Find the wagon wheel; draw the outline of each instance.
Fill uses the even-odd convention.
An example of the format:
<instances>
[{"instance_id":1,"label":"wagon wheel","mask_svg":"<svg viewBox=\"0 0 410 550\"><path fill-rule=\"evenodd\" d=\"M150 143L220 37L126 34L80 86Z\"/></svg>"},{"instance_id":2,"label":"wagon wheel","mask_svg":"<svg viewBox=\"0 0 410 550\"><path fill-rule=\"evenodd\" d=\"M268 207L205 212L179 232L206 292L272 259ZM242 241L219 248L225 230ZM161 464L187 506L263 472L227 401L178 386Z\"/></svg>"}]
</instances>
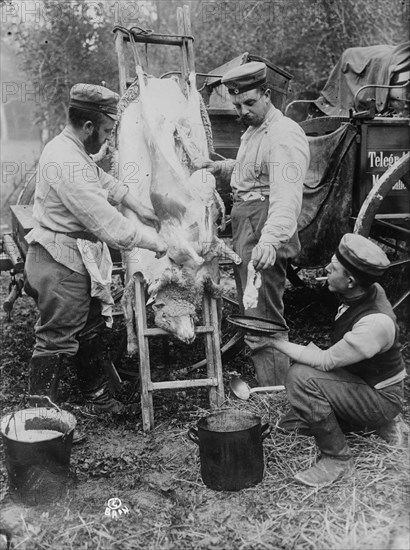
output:
<instances>
[{"instance_id":1,"label":"wagon wheel","mask_svg":"<svg viewBox=\"0 0 410 550\"><path fill-rule=\"evenodd\" d=\"M410 230L409 226L410 216L409 212L398 215L399 214L392 215L389 221L379 218L377 214L384 200L397 182L402 181L408 191L410 191L410 151L392 165L388 169L379 179L377 184L371 190L364 201L357 217L353 232L368 237L374 238L382 244L388 246L397 252L404 253L405 257L397 262L393 262L392 265L403 265L410 262L409 254L410 242ZM408 289L393 306L396 307L400 304L410 295L410 291ZM406 203L409 204L408 198Z\"/></svg>"},{"instance_id":2,"label":"wagon wheel","mask_svg":"<svg viewBox=\"0 0 410 550\"><path fill-rule=\"evenodd\" d=\"M398 181L402 180L408 190L410 191L410 153L407 153L392 165L388 169L380 178L378 182L368 194L359 212L354 228L354 232L367 237L370 236L371 228L376 218L379 209L384 199ZM407 240L409 232L406 230ZM407 214L407 221L410 215Z\"/></svg>"}]
</instances>

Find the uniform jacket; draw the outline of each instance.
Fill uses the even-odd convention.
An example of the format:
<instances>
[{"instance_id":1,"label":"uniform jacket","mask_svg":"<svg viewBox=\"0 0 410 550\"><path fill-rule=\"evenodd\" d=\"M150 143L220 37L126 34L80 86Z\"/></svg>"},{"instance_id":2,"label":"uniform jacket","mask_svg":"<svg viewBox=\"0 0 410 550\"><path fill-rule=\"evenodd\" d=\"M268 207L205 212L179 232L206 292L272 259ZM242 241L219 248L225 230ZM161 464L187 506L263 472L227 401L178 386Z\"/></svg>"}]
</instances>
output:
<instances>
[{"instance_id":1,"label":"uniform jacket","mask_svg":"<svg viewBox=\"0 0 410 550\"><path fill-rule=\"evenodd\" d=\"M68 125L63 131L46 145L40 158L36 174L36 187L33 214L37 224L26 237L28 244L36 242L42 245L56 261L81 274L86 272L75 238L67 235L67 233L82 231L90 232L100 240L117 249L132 248L137 241L136 227L113 206L120 203L128 191L128 186L119 181L99 168L87 153L82 143L75 135Z\"/></svg>"}]
</instances>

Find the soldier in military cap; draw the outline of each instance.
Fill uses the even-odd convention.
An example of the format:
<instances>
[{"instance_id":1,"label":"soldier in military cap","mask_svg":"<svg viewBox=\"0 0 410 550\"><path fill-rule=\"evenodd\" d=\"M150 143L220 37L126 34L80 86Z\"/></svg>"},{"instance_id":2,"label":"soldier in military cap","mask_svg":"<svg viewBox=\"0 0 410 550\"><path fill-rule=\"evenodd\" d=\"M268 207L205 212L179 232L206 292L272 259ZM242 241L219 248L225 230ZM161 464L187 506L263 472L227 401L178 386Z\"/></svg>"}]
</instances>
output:
<instances>
[{"instance_id":1,"label":"soldier in military cap","mask_svg":"<svg viewBox=\"0 0 410 550\"><path fill-rule=\"evenodd\" d=\"M283 294L285 286L287 261L298 254L300 247L297 231L297 220L301 210L303 185L309 162L309 146L306 136L298 124L283 115L271 102L271 93L266 78L267 66L260 62L250 62L226 72L221 81L227 88L240 120L248 126L242 137L236 160L207 161L203 164L211 172L224 179L230 178L233 195L232 222L233 244L235 251L244 260L240 266L234 266L239 300L245 314L272 320L286 327L284 316ZM262 386L283 384L289 365L288 358L274 348L271 336L257 336L250 333L245 335L245 340L250 349L250 357L255 369L257 382ZM262 282L257 307L244 310L242 300L247 278L247 266L251 260L256 269L261 271Z\"/></svg>"},{"instance_id":2,"label":"soldier in military cap","mask_svg":"<svg viewBox=\"0 0 410 550\"><path fill-rule=\"evenodd\" d=\"M102 86L81 83L72 87L70 94L67 127L45 146L38 164L33 213L37 224L26 237L29 245L25 268L25 291L36 300L40 314L35 330L36 341L29 367L29 394L48 397L54 402L58 399L58 385L62 369L75 358L79 383L91 413L120 413L124 407L110 395L104 372L99 330L94 328L101 317L101 305L97 299L91 297L90 277L77 244L78 238L97 245L99 254L108 253L107 244L115 249L130 249L137 246L165 253L167 244L158 236L153 238L139 232L135 225L118 211L113 205L121 204L135 211L146 225L155 225L158 221L154 213L138 203L129 192L128 186L100 169L90 156L101 149L110 135L117 117L118 94ZM32 398L30 403L39 402L38 398Z\"/></svg>"},{"instance_id":3,"label":"soldier in military cap","mask_svg":"<svg viewBox=\"0 0 410 550\"><path fill-rule=\"evenodd\" d=\"M338 248L327 268L329 290L340 295L342 302L336 316L332 336L332 346L324 351L314 345L302 346L280 339L279 333L274 340L274 346L296 362L290 367L286 382L286 389L291 408L290 412L282 418L278 426L280 430L289 431L296 430L305 435L314 436L322 458L312 467L296 474L295 478L303 484L320 488L352 473L354 469L353 459L343 431L372 429L390 444L401 444L408 429L400 417L402 409L403 383L406 373L400 351L399 331L393 309L378 281L389 265L389 260L381 248L368 239L356 234L346 234L342 238Z\"/></svg>"}]
</instances>

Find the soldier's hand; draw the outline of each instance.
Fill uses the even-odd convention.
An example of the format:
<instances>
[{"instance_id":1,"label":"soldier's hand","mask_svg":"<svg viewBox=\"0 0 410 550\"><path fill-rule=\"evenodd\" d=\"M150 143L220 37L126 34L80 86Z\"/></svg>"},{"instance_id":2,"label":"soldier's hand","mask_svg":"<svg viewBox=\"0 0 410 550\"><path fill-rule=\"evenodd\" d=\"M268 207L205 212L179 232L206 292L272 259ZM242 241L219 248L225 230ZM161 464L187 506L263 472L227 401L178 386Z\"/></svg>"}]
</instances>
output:
<instances>
[{"instance_id":1,"label":"soldier's hand","mask_svg":"<svg viewBox=\"0 0 410 550\"><path fill-rule=\"evenodd\" d=\"M253 261L254 266L257 271L266 269L274 266L276 259L276 251L275 247L271 244L259 243L253 248L251 256L251 261Z\"/></svg>"},{"instance_id":2,"label":"soldier's hand","mask_svg":"<svg viewBox=\"0 0 410 550\"><path fill-rule=\"evenodd\" d=\"M153 210L141 204L140 203L135 211L142 223L155 227L156 230L159 231L160 223L158 218Z\"/></svg>"},{"instance_id":3,"label":"soldier's hand","mask_svg":"<svg viewBox=\"0 0 410 550\"><path fill-rule=\"evenodd\" d=\"M96 154L90 154L90 156L95 163L102 161L104 157L108 154L109 148L109 144L108 140L105 140L103 144L99 150Z\"/></svg>"},{"instance_id":4,"label":"soldier's hand","mask_svg":"<svg viewBox=\"0 0 410 550\"><path fill-rule=\"evenodd\" d=\"M157 241L155 250L156 252L156 258L158 259L164 256L166 253L168 249L168 246L166 242L160 236Z\"/></svg>"},{"instance_id":5,"label":"soldier's hand","mask_svg":"<svg viewBox=\"0 0 410 550\"><path fill-rule=\"evenodd\" d=\"M139 198L135 196L129 190L122 199L122 203L125 207L129 208L135 212L143 224L154 227L158 233L160 226L160 222L153 209L141 203Z\"/></svg>"},{"instance_id":6,"label":"soldier's hand","mask_svg":"<svg viewBox=\"0 0 410 550\"><path fill-rule=\"evenodd\" d=\"M220 162L219 164L217 163L219 162L210 160L209 158L201 157L202 158L196 160L195 164L195 168L198 169L205 169L212 174L214 174L220 170Z\"/></svg>"}]
</instances>

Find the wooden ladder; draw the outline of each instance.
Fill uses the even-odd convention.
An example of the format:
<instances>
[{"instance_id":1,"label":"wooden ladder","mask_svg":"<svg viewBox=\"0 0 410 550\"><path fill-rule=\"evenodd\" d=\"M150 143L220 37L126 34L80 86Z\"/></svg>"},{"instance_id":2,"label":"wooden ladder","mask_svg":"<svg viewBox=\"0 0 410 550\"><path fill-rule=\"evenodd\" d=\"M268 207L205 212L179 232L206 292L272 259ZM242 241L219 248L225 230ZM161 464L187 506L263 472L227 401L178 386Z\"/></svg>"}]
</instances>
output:
<instances>
[{"instance_id":1,"label":"wooden ladder","mask_svg":"<svg viewBox=\"0 0 410 550\"><path fill-rule=\"evenodd\" d=\"M130 75L129 66L127 62L126 50L127 44L132 46L134 56L136 56L139 62L139 57L135 47L136 43L161 45L168 46L177 46L180 48L181 60L181 84L183 87L186 83L190 72L195 70L193 39L191 32L191 27L189 6L177 7L177 19L178 35L171 35L159 34L145 31L138 27L124 28L120 17L119 10L116 10L116 24L114 29L116 33L116 37L115 44L118 58L120 91L121 96L125 92L127 88L132 82Z\"/></svg>"},{"instance_id":2,"label":"wooden ladder","mask_svg":"<svg viewBox=\"0 0 410 550\"><path fill-rule=\"evenodd\" d=\"M153 391L162 390L174 390L199 387L209 387L209 399L211 408L221 406L224 400L224 393L217 307L217 302L205 292L203 302L202 325L196 327L195 332L204 336L205 342L207 373L207 378L170 381L152 382L149 348L149 341L151 337L170 336L164 329L148 328L145 301L145 285L141 274L135 274L135 309L136 323L139 351L139 366L140 374L142 419L144 431L151 431L154 427ZM118 57L120 85L120 93L124 93L131 82L129 68L126 61L126 45L131 45L136 61L139 61L135 43L154 44L179 47L181 54L181 86L186 85L190 71L195 71L193 40L188 5L177 9L177 15L178 35L167 35L139 32L134 32L130 29L124 29L117 20L116 48Z\"/></svg>"},{"instance_id":3,"label":"wooden ladder","mask_svg":"<svg viewBox=\"0 0 410 550\"><path fill-rule=\"evenodd\" d=\"M134 275L135 283L135 307L136 323L139 351L139 362L141 393L141 406L143 427L144 431L151 431L154 427L153 391L162 390L176 390L189 388L208 387L210 404L211 408L220 407L224 400L224 393L218 319L217 302L205 292L203 301L202 320L202 326L195 326L195 333L204 335L207 364L207 378L152 382L149 346L149 338L170 336L165 330L158 328L148 328L145 303L145 286L142 275L138 273Z\"/></svg>"}]
</instances>

